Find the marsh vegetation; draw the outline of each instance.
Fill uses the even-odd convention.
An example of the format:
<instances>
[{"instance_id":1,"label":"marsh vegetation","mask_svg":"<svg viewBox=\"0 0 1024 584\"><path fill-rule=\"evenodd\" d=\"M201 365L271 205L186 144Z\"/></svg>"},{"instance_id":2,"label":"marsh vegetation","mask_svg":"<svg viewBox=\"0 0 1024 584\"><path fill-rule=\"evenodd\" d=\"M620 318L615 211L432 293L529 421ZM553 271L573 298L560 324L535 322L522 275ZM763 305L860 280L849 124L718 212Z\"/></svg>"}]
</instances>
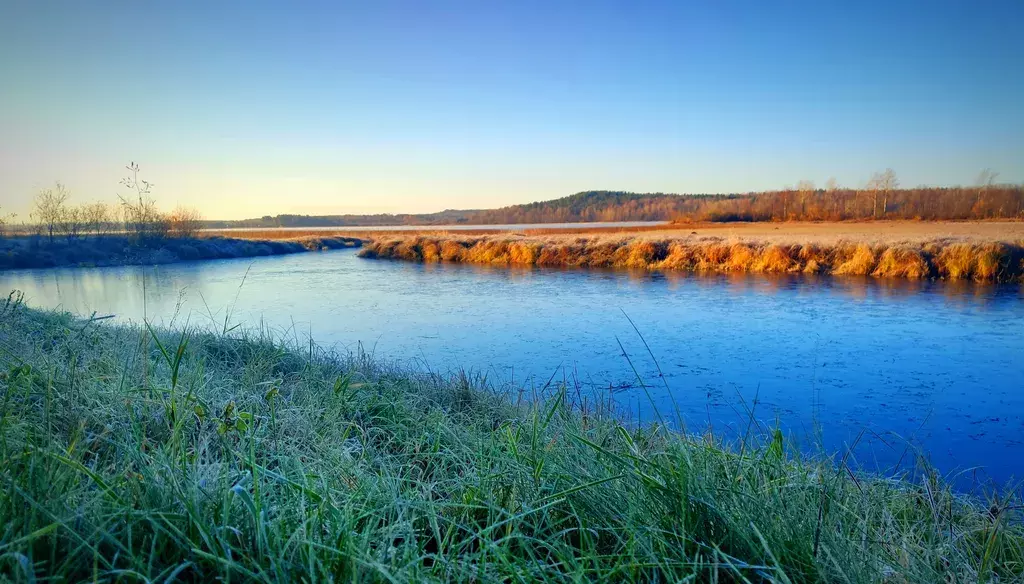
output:
<instances>
[{"instance_id":1,"label":"marsh vegetation","mask_svg":"<svg viewBox=\"0 0 1024 584\"><path fill-rule=\"evenodd\" d=\"M1024 274L1024 246L1014 242L985 242L939 239L930 241L866 243L840 241L795 243L734 240L718 237L635 235L524 236L512 235L466 236L447 234L381 237L367 244L359 254L364 258L433 262L444 261L503 265L620 268L662 271L788 273L803 273L908 278L914 279L931 278L1001 282L1018 281Z\"/></svg>"}]
</instances>

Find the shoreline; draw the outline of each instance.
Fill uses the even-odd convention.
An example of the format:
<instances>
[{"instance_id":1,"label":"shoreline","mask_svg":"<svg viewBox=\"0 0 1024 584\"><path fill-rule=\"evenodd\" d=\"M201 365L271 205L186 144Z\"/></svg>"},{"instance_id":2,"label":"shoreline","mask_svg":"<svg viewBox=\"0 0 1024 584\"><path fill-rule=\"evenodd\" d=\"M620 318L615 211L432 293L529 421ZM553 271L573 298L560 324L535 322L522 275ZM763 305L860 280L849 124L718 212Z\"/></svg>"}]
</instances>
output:
<instances>
[{"instance_id":1,"label":"shoreline","mask_svg":"<svg viewBox=\"0 0 1024 584\"><path fill-rule=\"evenodd\" d=\"M164 238L148 242L138 243L119 235L92 235L69 240L60 237L51 242L38 236L0 238L0 271L8 270L143 265L161 265L181 262L268 256L361 247L361 239L334 236L302 237L279 240L258 240L220 237L186 238Z\"/></svg>"},{"instance_id":2,"label":"shoreline","mask_svg":"<svg viewBox=\"0 0 1024 584\"><path fill-rule=\"evenodd\" d=\"M425 263L448 262L516 266L609 268L704 273L742 273L846 275L912 279L971 280L982 282L1024 282L1024 240L986 240L978 237L910 238L893 239L882 236L872 241L847 241L830 235L798 241L796 236L783 232L771 237L710 236L692 232L662 236L643 233L626 234L534 235L501 234L468 236L459 234L390 236L379 237L365 244L359 255L369 259L391 259Z\"/></svg>"},{"instance_id":3,"label":"shoreline","mask_svg":"<svg viewBox=\"0 0 1024 584\"><path fill-rule=\"evenodd\" d=\"M8 531L5 553L25 556L24 575L78 581L94 573L131 570L156 582L172 572L188 579L230 578L239 581L345 579L444 581L475 579L483 570L490 580L513 580L526 574L571 580L704 581L1015 581L1023 575L1024 537L1016 492L988 501L952 490L920 456L918 472L891 477L851 470L844 459L801 455L778 430L758 424L742 444L666 430L665 426L627 427L599 403L578 402L569 387L556 387L549 397L525 402L498 393L483 380L464 375L414 374L364 354L338 355L314 345L286 346L263 330L222 333L114 325L26 307L0 300L0 387L6 396L0 410L0 475L13 486L0 501L0 517Z\"/></svg>"}]
</instances>

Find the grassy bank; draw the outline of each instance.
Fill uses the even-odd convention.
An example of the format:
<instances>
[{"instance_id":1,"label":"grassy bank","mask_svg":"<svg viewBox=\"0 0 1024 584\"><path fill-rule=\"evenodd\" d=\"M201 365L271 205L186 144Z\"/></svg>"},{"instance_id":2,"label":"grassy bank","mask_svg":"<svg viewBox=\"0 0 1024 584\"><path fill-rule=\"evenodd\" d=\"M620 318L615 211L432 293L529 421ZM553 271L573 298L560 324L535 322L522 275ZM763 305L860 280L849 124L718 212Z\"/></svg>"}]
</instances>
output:
<instances>
[{"instance_id":1,"label":"grassy bank","mask_svg":"<svg viewBox=\"0 0 1024 584\"><path fill-rule=\"evenodd\" d=\"M196 238L161 238L148 241L136 241L124 236L106 235L102 236L84 236L73 239L57 238L51 241L44 237L16 237L0 238L0 270L60 267L128 265L151 265L200 260L222 259L275 255L360 246L361 240L344 237L307 237L283 241L258 241L220 237Z\"/></svg>"},{"instance_id":2,"label":"grassy bank","mask_svg":"<svg viewBox=\"0 0 1024 584\"><path fill-rule=\"evenodd\" d=\"M465 236L450 234L437 236L381 237L364 246L361 257L427 262L444 261L508 265L618 268L704 272L804 273L907 278L939 278L951 280L1018 281L1024 276L1024 247L1021 243L964 241L949 239L919 242L852 243L839 241L822 243L767 243L750 240L732 241L718 237L600 236L558 237L502 235L494 236Z\"/></svg>"},{"instance_id":3,"label":"grassy bank","mask_svg":"<svg viewBox=\"0 0 1024 584\"><path fill-rule=\"evenodd\" d=\"M561 387L539 402L513 404L470 377L410 373L360 355L334 355L309 344L288 348L264 331L213 334L117 327L0 303L0 573L13 580L226 581L444 581L1007 582L1024 578L1024 540L1018 499L980 501L954 493L930 472L917 484L854 473L840 461L798 459L777 436L751 437L744 446L666 432L659 427L625 428L605 409L583 406Z\"/></svg>"}]
</instances>

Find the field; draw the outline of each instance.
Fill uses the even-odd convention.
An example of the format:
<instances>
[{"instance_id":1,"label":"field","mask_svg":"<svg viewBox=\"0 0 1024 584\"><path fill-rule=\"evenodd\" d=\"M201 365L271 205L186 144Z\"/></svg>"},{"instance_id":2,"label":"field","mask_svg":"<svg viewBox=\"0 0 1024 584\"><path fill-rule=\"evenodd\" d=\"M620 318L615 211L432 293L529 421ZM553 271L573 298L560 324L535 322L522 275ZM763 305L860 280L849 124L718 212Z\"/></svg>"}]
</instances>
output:
<instances>
[{"instance_id":1,"label":"field","mask_svg":"<svg viewBox=\"0 0 1024 584\"><path fill-rule=\"evenodd\" d=\"M927 279L1017 282L1024 274L1024 222L873 222L869 223L782 223L673 225L640 232L602 233L508 233L473 235L460 232L376 235L361 253L362 257L416 261L446 261L490 264L617 268L703 272L805 273Z\"/></svg>"},{"instance_id":2,"label":"field","mask_svg":"<svg viewBox=\"0 0 1024 584\"><path fill-rule=\"evenodd\" d=\"M954 492L922 462L914 476L888 477L858 473L846 466L844 457L805 457L792 450L780 432L750 420L746 437L735 443L666 431L662 423L640 429L621 425L602 399L590 400L558 385L524 400L465 375L446 377L404 371L361 354L337 355L299 338L287 343L264 330L159 330L113 326L25 308L16 300L0 303L0 526L0 576L17 581L321 581L538 581L1010 582L1024 578L1024 539L1018 495L1010 492L986 501Z\"/></svg>"},{"instance_id":3,"label":"field","mask_svg":"<svg viewBox=\"0 0 1024 584\"><path fill-rule=\"evenodd\" d=\"M479 235L501 233L515 233L532 235L549 234L606 233L630 233L671 230L677 231L680 227L666 222L661 224L637 227L596 227L592 226L583 228L569 227L529 228L510 230L501 227L479 226L464 229L452 230L430 226L396 229L378 229L370 230L358 227L322 228L275 228L206 230L202 232L203 236L230 237L255 240L275 240L322 236L340 236L370 239L392 235L427 234L446 234Z\"/></svg>"},{"instance_id":4,"label":"field","mask_svg":"<svg viewBox=\"0 0 1024 584\"><path fill-rule=\"evenodd\" d=\"M793 222L713 223L709 222L669 223L640 227L600 227L576 228L558 227L539 229L506 230L484 226L475 229L445 230L427 226L413 230L367 230L356 227L305 229L249 229L205 230L202 235L264 240L291 239L306 237L344 236L371 239L389 236L420 235L485 235L503 233L523 235L655 234L676 238L692 235L749 241L765 241L799 243L834 243L840 241L872 243L917 243L939 239L954 239L972 242L997 242L1012 243L1024 241L1024 221L845 221L841 222Z\"/></svg>"}]
</instances>

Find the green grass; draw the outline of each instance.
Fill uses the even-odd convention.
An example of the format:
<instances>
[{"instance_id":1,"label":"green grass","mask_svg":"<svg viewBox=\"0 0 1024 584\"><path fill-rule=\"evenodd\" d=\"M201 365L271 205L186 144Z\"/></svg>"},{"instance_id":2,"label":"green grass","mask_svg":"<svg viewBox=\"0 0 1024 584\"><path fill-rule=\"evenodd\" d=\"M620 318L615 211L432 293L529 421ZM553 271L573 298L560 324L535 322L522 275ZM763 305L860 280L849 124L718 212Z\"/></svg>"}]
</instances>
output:
<instances>
[{"instance_id":1,"label":"green grass","mask_svg":"<svg viewBox=\"0 0 1024 584\"><path fill-rule=\"evenodd\" d=\"M448 378L405 371L362 355L333 355L312 344L288 347L266 332L214 334L114 326L0 303L0 575L14 581L307 581L429 581L1006 582L1022 580L1024 536L1016 500L982 503L944 487L933 474L915 484L852 473L838 461L798 459L773 433L735 449L713 438L679 435L654 426L630 429L605 412L570 407L563 391L535 405L512 404L465 375Z\"/></svg>"}]
</instances>

